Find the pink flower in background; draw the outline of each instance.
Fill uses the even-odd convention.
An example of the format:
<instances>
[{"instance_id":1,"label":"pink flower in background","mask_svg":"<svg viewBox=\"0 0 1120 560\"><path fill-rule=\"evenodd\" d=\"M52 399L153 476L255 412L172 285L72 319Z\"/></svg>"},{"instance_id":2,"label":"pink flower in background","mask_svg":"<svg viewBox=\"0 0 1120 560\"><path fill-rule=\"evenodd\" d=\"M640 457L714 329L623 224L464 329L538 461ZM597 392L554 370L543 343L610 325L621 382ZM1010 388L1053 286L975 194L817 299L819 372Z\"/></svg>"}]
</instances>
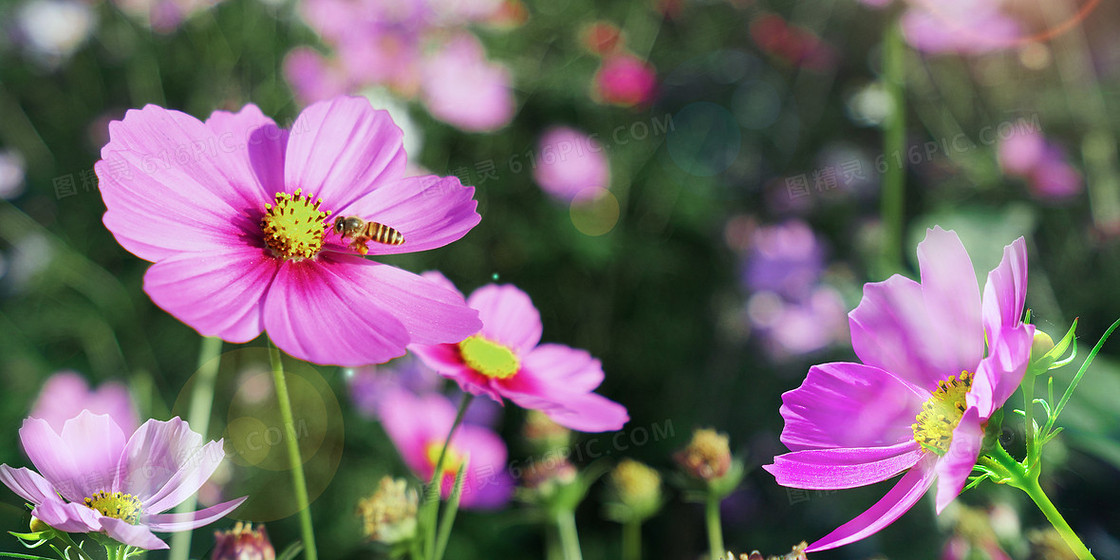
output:
<instances>
[{"instance_id":1,"label":"pink flower in background","mask_svg":"<svg viewBox=\"0 0 1120 560\"><path fill-rule=\"evenodd\" d=\"M445 499L450 495L456 474L461 464L466 463L461 501L463 508L492 509L505 505L512 495L513 481L506 469L507 453L505 444L497 434L487 428L463 422L455 431L445 456L441 481L441 495ZM456 408L447 398L437 394L417 396L405 391L393 391L384 402L381 417L384 428L410 469L425 482L432 478L441 451L455 418Z\"/></svg>"},{"instance_id":2,"label":"pink flower in background","mask_svg":"<svg viewBox=\"0 0 1120 560\"><path fill-rule=\"evenodd\" d=\"M221 440L203 444L203 438L177 417L165 422L150 419L128 438L111 417L84 412L66 422L61 432L55 430L43 419L27 418L19 432L23 448L38 471L0 464L0 482L34 506L33 515L55 529L71 533L104 532L121 543L148 549L167 549L169 547L152 532L175 532L201 527L222 518L240 505L246 498L239 498L195 512L170 514L161 513L176 506L198 491L225 457Z\"/></svg>"},{"instance_id":3,"label":"pink flower in background","mask_svg":"<svg viewBox=\"0 0 1120 560\"><path fill-rule=\"evenodd\" d=\"M97 414L108 414L120 428L127 432L134 432L139 425L136 408L126 386L115 382L104 383L95 391L91 391L85 379L74 371L61 371L50 376L44 384L29 416L44 420L57 432L61 431L66 421L76 416L84 410Z\"/></svg>"},{"instance_id":4,"label":"pink flower in background","mask_svg":"<svg viewBox=\"0 0 1120 560\"><path fill-rule=\"evenodd\" d=\"M220 3L223 0L112 0L123 11L148 23L153 30L164 33L174 32L182 22L195 15Z\"/></svg>"},{"instance_id":5,"label":"pink flower in background","mask_svg":"<svg viewBox=\"0 0 1120 560\"><path fill-rule=\"evenodd\" d=\"M511 88L511 78L509 70L502 65L487 61L484 50L480 42L469 34L462 34L448 42L436 53L424 60L421 73L422 99L433 116L466 131L475 132L493 131L509 123L514 113L514 101Z\"/></svg>"},{"instance_id":6,"label":"pink flower in background","mask_svg":"<svg viewBox=\"0 0 1120 560\"><path fill-rule=\"evenodd\" d=\"M353 366L382 362L404 354L406 344L452 343L478 331L480 322L457 291L397 268L364 259L331 228L331 220L351 215L396 229L404 243L359 245L373 255L404 253L438 248L462 237L479 222L473 188L462 186L455 177L403 177L406 161L401 132L385 111L375 111L364 98L340 98L311 105L300 114L290 132L280 128L251 104L236 113L216 111L206 122L152 105L130 112L110 125L110 139L95 166L107 211L102 221L126 250L155 264L145 274L144 289L157 305L204 335L245 343L266 331L279 348L295 357L317 363Z\"/></svg>"},{"instance_id":7,"label":"pink flower in background","mask_svg":"<svg viewBox=\"0 0 1120 560\"><path fill-rule=\"evenodd\" d=\"M901 25L905 39L914 48L930 54L977 54L1014 46L1023 38L1023 32L1020 23L1002 11L1002 0L907 0L908 8L901 17ZM890 0L860 0L863 4L877 8L883 8L891 4Z\"/></svg>"},{"instance_id":8,"label":"pink flower in background","mask_svg":"<svg viewBox=\"0 0 1120 560\"><path fill-rule=\"evenodd\" d=\"M1000 265L990 272L981 298L971 261L955 233L934 227L918 247L921 283L896 275L883 282L865 284L862 302L850 315L852 345L862 363L827 363L811 367L802 386L784 394L781 413L786 423L780 439L792 450L765 467L782 485L810 489L851 488L879 482L905 472L896 485L870 509L809 546L808 552L833 548L862 539L886 527L913 506L938 478L936 506L939 513L960 493L977 460L987 420L1019 386L1029 360L1035 327L1022 323L1027 277L1027 257L1022 237L1006 247Z\"/></svg>"},{"instance_id":9,"label":"pink flower in background","mask_svg":"<svg viewBox=\"0 0 1120 560\"><path fill-rule=\"evenodd\" d=\"M533 172L536 181L545 192L557 199L566 202L571 202L580 198L580 193L599 192L585 190L594 187L609 189L610 183L610 170L609 161L603 147L593 138L577 130L567 127L554 127L545 131L539 140L536 157L536 165Z\"/></svg>"},{"instance_id":10,"label":"pink flower in background","mask_svg":"<svg viewBox=\"0 0 1120 560\"><path fill-rule=\"evenodd\" d=\"M652 101L657 88L657 79L655 70L648 62L629 54L623 53L607 56L593 78L593 96L604 103L613 104L629 107L645 105Z\"/></svg>"},{"instance_id":11,"label":"pink flower in background","mask_svg":"<svg viewBox=\"0 0 1120 560\"><path fill-rule=\"evenodd\" d=\"M1000 143L998 150L999 163L1006 174L1024 178L1032 195L1043 200L1060 200L1075 196L1081 192L1083 185L1082 177L1068 162L1064 153L1060 147L1046 139L1039 131L1020 131Z\"/></svg>"},{"instance_id":12,"label":"pink flower in background","mask_svg":"<svg viewBox=\"0 0 1120 560\"><path fill-rule=\"evenodd\" d=\"M402 390L417 396L424 396L435 393L441 393L445 382L442 376L409 353L384 365L370 365L346 370L346 378L351 397L359 412L370 418L380 418L382 409L386 406L387 401ZM464 421L478 425L494 425L498 421L501 409L499 405L491 401L480 401L471 405L464 417ZM464 395L456 389L457 395L451 396L457 405Z\"/></svg>"},{"instance_id":13,"label":"pink flower in background","mask_svg":"<svg viewBox=\"0 0 1120 560\"><path fill-rule=\"evenodd\" d=\"M791 24L779 15L771 13L765 13L756 17L750 24L750 31L752 38L764 51L792 65L819 70L824 70L835 66L837 56L832 47L823 41L811 30Z\"/></svg>"},{"instance_id":14,"label":"pink flower in background","mask_svg":"<svg viewBox=\"0 0 1120 560\"><path fill-rule=\"evenodd\" d=\"M299 100L305 104L337 97L346 93L352 88L352 84L337 62L328 59L310 47L297 47L286 55L283 64L283 73Z\"/></svg>"},{"instance_id":15,"label":"pink flower in background","mask_svg":"<svg viewBox=\"0 0 1120 560\"><path fill-rule=\"evenodd\" d=\"M523 408L540 410L557 423L577 431L594 432L617 430L629 420L626 409L619 404L593 392L604 380L601 363L587 352L557 344L539 344L542 332L540 316L527 294L512 285L490 284L477 289L466 302L478 311L483 324L482 329L457 344L413 345L409 349L441 374L456 381L464 390L476 395L486 395L500 403L504 396ZM443 282L452 287L449 281L436 274Z\"/></svg>"}]
</instances>

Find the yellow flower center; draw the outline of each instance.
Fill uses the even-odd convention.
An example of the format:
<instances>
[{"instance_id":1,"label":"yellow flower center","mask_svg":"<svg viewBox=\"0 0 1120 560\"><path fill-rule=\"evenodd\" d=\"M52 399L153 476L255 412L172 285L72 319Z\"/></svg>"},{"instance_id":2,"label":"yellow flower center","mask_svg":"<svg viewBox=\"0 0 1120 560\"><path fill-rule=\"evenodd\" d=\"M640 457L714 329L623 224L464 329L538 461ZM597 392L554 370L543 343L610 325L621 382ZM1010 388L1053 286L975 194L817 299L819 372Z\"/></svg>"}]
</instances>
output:
<instances>
[{"instance_id":1,"label":"yellow flower center","mask_svg":"<svg viewBox=\"0 0 1120 560\"><path fill-rule=\"evenodd\" d=\"M260 223L265 242L276 257L288 260L298 260L315 257L322 247L326 232L329 226L325 221L331 212L319 210L320 200L313 201L302 196L301 189L297 189L294 194L276 193L275 204L265 204L266 212Z\"/></svg>"},{"instance_id":2,"label":"yellow flower center","mask_svg":"<svg viewBox=\"0 0 1120 560\"><path fill-rule=\"evenodd\" d=\"M442 470L444 475L449 475L453 477L456 475L460 467L466 458L455 449L454 446L448 445L447 450L444 457L444 461ZM443 445L443 441L433 441L426 446L426 456L433 469L436 467Z\"/></svg>"},{"instance_id":3,"label":"yellow flower center","mask_svg":"<svg viewBox=\"0 0 1120 560\"><path fill-rule=\"evenodd\" d=\"M520 368L520 363L516 354L509 347L487 339L480 335L476 334L460 342L458 346L463 360L466 364L479 373L489 378L506 379L516 374Z\"/></svg>"},{"instance_id":4,"label":"yellow flower center","mask_svg":"<svg viewBox=\"0 0 1120 560\"><path fill-rule=\"evenodd\" d=\"M85 505L99 512L103 515L119 519L131 524L136 524L142 509L141 501L132 495L119 492L110 493L101 491L84 500Z\"/></svg>"},{"instance_id":5,"label":"yellow flower center","mask_svg":"<svg viewBox=\"0 0 1120 560\"><path fill-rule=\"evenodd\" d=\"M932 395L922 406L922 410L916 415L916 422L912 426L915 441L925 449L943 456L948 452L952 439L954 430L958 425L967 407L966 396L971 388L974 374L963 370L959 377L951 376L946 380L940 381L936 390L932 391Z\"/></svg>"}]
</instances>

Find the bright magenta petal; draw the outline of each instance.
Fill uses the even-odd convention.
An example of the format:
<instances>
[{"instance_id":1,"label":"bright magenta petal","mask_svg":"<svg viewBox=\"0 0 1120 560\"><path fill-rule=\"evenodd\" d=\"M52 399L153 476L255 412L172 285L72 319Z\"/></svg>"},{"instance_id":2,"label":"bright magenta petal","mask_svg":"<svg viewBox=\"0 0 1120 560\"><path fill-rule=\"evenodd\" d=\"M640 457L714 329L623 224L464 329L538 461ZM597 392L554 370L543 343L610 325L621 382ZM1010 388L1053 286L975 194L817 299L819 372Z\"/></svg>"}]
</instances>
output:
<instances>
[{"instance_id":1,"label":"bright magenta petal","mask_svg":"<svg viewBox=\"0 0 1120 560\"><path fill-rule=\"evenodd\" d=\"M218 504L202 510L186 513L156 514L147 516L144 523L153 531L166 532L173 532L193 529L207 525L229 514L249 498L247 496Z\"/></svg>"},{"instance_id":2,"label":"bright magenta petal","mask_svg":"<svg viewBox=\"0 0 1120 560\"><path fill-rule=\"evenodd\" d=\"M784 486L808 489L840 489L858 487L886 480L917 464L925 452L912 440L887 447L861 448L837 448L797 451L774 457L774 464L762 466L765 470L774 475L778 483Z\"/></svg>"},{"instance_id":3,"label":"bright magenta petal","mask_svg":"<svg viewBox=\"0 0 1120 560\"><path fill-rule=\"evenodd\" d=\"M119 542L149 550L169 549L167 544L153 534L149 528L143 525L132 525L122 520L110 517L101 517L100 522L102 527L109 536Z\"/></svg>"},{"instance_id":4,"label":"bright magenta petal","mask_svg":"<svg viewBox=\"0 0 1120 560\"><path fill-rule=\"evenodd\" d=\"M1020 324L1019 326L1002 330L998 338L994 340L988 356L980 362L972 388L967 395L968 404L977 408L982 419L987 420L996 409L1001 407L1019 387L1030 361L1030 353L1035 330L1034 325Z\"/></svg>"},{"instance_id":5,"label":"bright magenta petal","mask_svg":"<svg viewBox=\"0 0 1120 560\"><path fill-rule=\"evenodd\" d=\"M351 261L336 262L321 254L319 261L284 262L264 303L264 324L269 336L278 347L293 357L321 364L329 364L353 367L384 362L404 354L409 335L401 321L395 315L396 309L383 309L374 301L372 291L380 288L374 284L366 284L360 267Z\"/></svg>"},{"instance_id":6,"label":"bright magenta petal","mask_svg":"<svg viewBox=\"0 0 1120 560\"><path fill-rule=\"evenodd\" d=\"M920 342L929 348L931 354L940 357L939 363L945 363L948 373L956 373L974 367L984 355L984 334L981 319L980 293L971 259L956 233L936 227L927 231L926 238L918 245L917 253L920 266L922 290L926 309L925 332Z\"/></svg>"},{"instance_id":7,"label":"bright magenta petal","mask_svg":"<svg viewBox=\"0 0 1120 560\"><path fill-rule=\"evenodd\" d=\"M483 324L482 335L509 347L518 355L527 360L541 338L542 325L539 313L526 293L512 285L502 285L490 284L476 289L467 300L469 306L479 311L479 317Z\"/></svg>"},{"instance_id":8,"label":"bright magenta petal","mask_svg":"<svg viewBox=\"0 0 1120 560\"><path fill-rule=\"evenodd\" d=\"M377 222L398 230L404 238L404 244L391 245L368 242L367 246L371 255L406 253L428 250L444 246L461 238L480 222L474 188L462 185L457 177L428 176L404 178L385 183L348 206L335 211L336 216L356 215L367 221ZM328 234L328 240L339 240L337 234Z\"/></svg>"},{"instance_id":9,"label":"bright magenta petal","mask_svg":"<svg viewBox=\"0 0 1120 560\"><path fill-rule=\"evenodd\" d=\"M284 191L284 158L289 132L277 126L275 122L263 114L257 106L249 104L236 113L215 110L204 124L213 131L218 140L221 150L229 153L233 156L226 160L227 164L235 167L240 189L251 194L253 200L271 200L274 193Z\"/></svg>"},{"instance_id":10,"label":"bright magenta petal","mask_svg":"<svg viewBox=\"0 0 1120 560\"><path fill-rule=\"evenodd\" d=\"M886 495L866 511L809 546L805 552L813 552L835 548L867 537L879 531L894 521L911 508L932 485L935 474L936 455L930 454L913 468L906 473Z\"/></svg>"},{"instance_id":11,"label":"bright magenta petal","mask_svg":"<svg viewBox=\"0 0 1120 560\"><path fill-rule=\"evenodd\" d=\"M989 342L998 337L1001 329L1014 327L1022 321L1025 304L1028 264L1024 238L1020 237L1005 247L1002 260L998 266L989 273L985 286L982 306L984 326Z\"/></svg>"},{"instance_id":12,"label":"bright magenta petal","mask_svg":"<svg viewBox=\"0 0 1120 560\"><path fill-rule=\"evenodd\" d=\"M300 187L305 195L322 199L324 209L331 210L344 208L367 193L403 176L406 160L402 142L403 133L385 110L374 110L367 99L355 97L339 97L331 100L316 103L303 110L293 124L289 136L284 164L285 189L290 192Z\"/></svg>"},{"instance_id":13,"label":"bright magenta petal","mask_svg":"<svg viewBox=\"0 0 1120 560\"><path fill-rule=\"evenodd\" d=\"M580 395L570 396L558 401L561 405L541 408L542 412L556 423L573 430L590 433L620 430L629 420L628 411L624 406L603 396L596 393L587 393ZM516 402L516 398L510 397Z\"/></svg>"},{"instance_id":14,"label":"bright magenta petal","mask_svg":"<svg viewBox=\"0 0 1120 560\"><path fill-rule=\"evenodd\" d=\"M243 247L219 252L193 253L181 253L164 259L151 266L144 277L144 289L156 305L206 336L214 336L230 342L242 343L255 339L263 329L263 310L264 296L278 269L278 261L267 255L262 248Z\"/></svg>"},{"instance_id":15,"label":"bright magenta petal","mask_svg":"<svg viewBox=\"0 0 1120 560\"><path fill-rule=\"evenodd\" d=\"M591 392L599 386L604 378L601 362L586 351L558 344L542 344L523 357L522 370L502 385L521 393L534 393L547 399L549 395Z\"/></svg>"},{"instance_id":16,"label":"bright magenta petal","mask_svg":"<svg viewBox=\"0 0 1120 560\"><path fill-rule=\"evenodd\" d=\"M153 262L181 251L195 251L242 244L241 236L260 229L248 211L260 207L264 202L243 186L254 178L241 176L233 154L225 152L218 137L201 122L186 114L149 105L142 110L130 110L123 120L110 123L110 142L101 150L102 159L95 164L100 190L107 209L103 222L124 248L142 258Z\"/></svg>"},{"instance_id":17,"label":"bright magenta petal","mask_svg":"<svg viewBox=\"0 0 1120 560\"><path fill-rule=\"evenodd\" d=\"M459 452L469 456L461 497L461 506L468 509L491 509L500 507L508 501L512 493L512 482L506 468L507 452L505 444L497 434L486 428L465 423L458 431L452 442ZM450 491L453 485L453 476L446 476L441 489L445 498L450 495Z\"/></svg>"},{"instance_id":18,"label":"bright magenta petal","mask_svg":"<svg viewBox=\"0 0 1120 560\"><path fill-rule=\"evenodd\" d=\"M936 510L939 515L949 503L959 495L965 485L970 474L977 461L984 434L977 409L969 407L964 413L958 425L954 430L952 442L946 454L938 460L935 470L938 478L936 494Z\"/></svg>"},{"instance_id":19,"label":"bright magenta petal","mask_svg":"<svg viewBox=\"0 0 1120 560\"><path fill-rule=\"evenodd\" d=\"M780 411L785 423L780 440L792 451L823 448L882 447L913 440L912 425L927 395L920 395L910 386L882 369L857 363L828 363L812 366L801 386L782 395L783 404Z\"/></svg>"}]
</instances>

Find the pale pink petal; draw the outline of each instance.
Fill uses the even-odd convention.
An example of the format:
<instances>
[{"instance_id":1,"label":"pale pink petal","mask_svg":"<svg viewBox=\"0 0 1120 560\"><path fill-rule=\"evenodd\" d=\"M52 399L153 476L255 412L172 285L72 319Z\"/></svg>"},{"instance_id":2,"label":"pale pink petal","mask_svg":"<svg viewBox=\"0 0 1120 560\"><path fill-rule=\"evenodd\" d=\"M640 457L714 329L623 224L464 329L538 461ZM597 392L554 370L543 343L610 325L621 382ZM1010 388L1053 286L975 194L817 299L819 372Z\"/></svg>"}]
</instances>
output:
<instances>
[{"instance_id":1,"label":"pale pink petal","mask_svg":"<svg viewBox=\"0 0 1120 560\"><path fill-rule=\"evenodd\" d=\"M477 202L473 199L475 188L462 185L456 177L441 177L428 175L400 179L386 182L353 203L336 211L335 216L354 216L394 228L402 234L405 243L395 245L367 242L370 255L392 254L424 251L444 246L461 238L481 221L477 210ZM330 232L328 240L345 247L337 234Z\"/></svg>"},{"instance_id":2,"label":"pale pink petal","mask_svg":"<svg viewBox=\"0 0 1120 560\"><path fill-rule=\"evenodd\" d=\"M384 362L404 354L410 335L397 315L410 310L382 307L379 300L375 300L373 292L381 289L364 269L377 266L392 268L354 257L320 255L318 261L288 261L282 264L264 303L264 324L268 334L277 347L294 357L320 364L329 364L353 367Z\"/></svg>"},{"instance_id":3,"label":"pale pink petal","mask_svg":"<svg viewBox=\"0 0 1120 560\"><path fill-rule=\"evenodd\" d=\"M150 498L144 500L145 510L151 513L159 513L170 509L178 505L197 492L210 477L220 464L224 457L224 453L221 440L209 442L193 452L182 463L177 472Z\"/></svg>"},{"instance_id":4,"label":"pale pink petal","mask_svg":"<svg viewBox=\"0 0 1120 560\"><path fill-rule=\"evenodd\" d=\"M894 521L916 504L933 483L937 455L930 454L905 474L886 495L866 511L807 547L806 552L813 552L835 548L867 537L879 531Z\"/></svg>"},{"instance_id":5,"label":"pale pink petal","mask_svg":"<svg viewBox=\"0 0 1120 560\"><path fill-rule=\"evenodd\" d=\"M976 408L969 407L962 416L958 426L954 429L952 442L946 454L938 460L935 470L938 477L936 495L936 510L939 515L948 504L960 494L977 460L984 434L979 414Z\"/></svg>"},{"instance_id":6,"label":"pale pink petal","mask_svg":"<svg viewBox=\"0 0 1120 560\"><path fill-rule=\"evenodd\" d=\"M981 318L980 294L972 262L956 233L936 227L927 230L926 238L918 245L917 253L920 266L922 290L926 309L925 334L920 340L930 354L939 357L938 363L946 368L942 375L953 374L974 367L984 355L984 333Z\"/></svg>"},{"instance_id":7,"label":"pale pink petal","mask_svg":"<svg viewBox=\"0 0 1120 560\"><path fill-rule=\"evenodd\" d=\"M858 487L886 480L917 464L925 452L913 439L887 447L841 448L817 449L793 452L776 456L773 464L762 466L767 471L774 475L779 484L789 487L809 489L841 489Z\"/></svg>"},{"instance_id":8,"label":"pale pink petal","mask_svg":"<svg viewBox=\"0 0 1120 560\"><path fill-rule=\"evenodd\" d=\"M14 468L4 464L0 464L0 482L24 499L33 504L39 504L54 500L59 500L58 496L50 484L39 474L27 468Z\"/></svg>"},{"instance_id":9,"label":"pale pink petal","mask_svg":"<svg viewBox=\"0 0 1120 560\"><path fill-rule=\"evenodd\" d=\"M119 472L114 488L133 495L142 501L145 510L149 510L157 494L185 467L190 468L196 466L198 452L203 446L203 437L192 430L185 421L175 417L168 421L148 420L130 437L120 457Z\"/></svg>"},{"instance_id":10,"label":"pale pink petal","mask_svg":"<svg viewBox=\"0 0 1120 560\"><path fill-rule=\"evenodd\" d=\"M244 168L223 145L213 130L189 115L148 104L143 110L129 110L123 121L109 123L110 142L103 147L101 160L95 164L100 190L107 209L103 221L122 246L143 259L155 261L179 252L241 245L244 235L259 233L258 216L251 215L264 203L251 187L254 177L240 174Z\"/></svg>"},{"instance_id":11,"label":"pale pink petal","mask_svg":"<svg viewBox=\"0 0 1120 560\"><path fill-rule=\"evenodd\" d=\"M204 124L213 131L218 140L221 150L232 155L225 163L236 171L236 176L242 178L241 187L252 194L252 200L269 200L273 198L273 194L284 190L283 163L289 132L281 128L270 118L264 115L256 105L247 104L237 113L214 111Z\"/></svg>"},{"instance_id":12,"label":"pale pink petal","mask_svg":"<svg viewBox=\"0 0 1120 560\"><path fill-rule=\"evenodd\" d=\"M517 355L528 361L531 353L540 341L542 330L542 325L539 313L526 293L512 285L502 285L490 284L476 289L466 301L469 306L479 311L479 317L483 324L482 331L483 336L507 346ZM540 365L550 367L552 363L544 363L549 356L543 354L536 359L543 361Z\"/></svg>"},{"instance_id":13,"label":"pale pink petal","mask_svg":"<svg viewBox=\"0 0 1120 560\"><path fill-rule=\"evenodd\" d=\"M998 338L994 340L988 356L980 362L972 388L966 396L969 406L977 408L982 419L987 420L995 410L1001 407L1019 387L1029 363L1035 329L1034 325L1021 324L1017 327L1003 329Z\"/></svg>"},{"instance_id":14,"label":"pale pink petal","mask_svg":"<svg viewBox=\"0 0 1120 560\"><path fill-rule=\"evenodd\" d=\"M217 252L182 253L168 257L151 266L144 277L144 289L155 304L203 335L218 337L229 342L244 343L258 337L263 329L262 319L264 297L279 267L279 261L265 253L264 249L246 246Z\"/></svg>"},{"instance_id":15,"label":"pale pink petal","mask_svg":"<svg viewBox=\"0 0 1120 560\"><path fill-rule=\"evenodd\" d=\"M783 404L780 411L785 423L780 440L792 451L823 448L882 447L913 440L912 425L928 393L922 394L889 373L876 367L853 363L826 363L811 367L801 387L782 394Z\"/></svg>"},{"instance_id":16,"label":"pale pink petal","mask_svg":"<svg viewBox=\"0 0 1120 560\"><path fill-rule=\"evenodd\" d=\"M169 549L167 544L153 534L149 528L143 525L132 525L122 520L110 517L100 517L100 524L108 536L119 542L149 550Z\"/></svg>"},{"instance_id":17,"label":"pale pink petal","mask_svg":"<svg viewBox=\"0 0 1120 560\"><path fill-rule=\"evenodd\" d=\"M152 531L167 532L175 532L193 529L207 525L229 514L249 498L242 497L237 499L221 503L202 510L186 513L157 514L146 516L144 522Z\"/></svg>"},{"instance_id":18,"label":"pale pink petal","mask_svg":"<svg viewBox=\"0 0 1120 560\"><path fill-rule=\"evenodd\" d=\"M94 491L85 480L85 474L79 461L76 461L58 434L53 431L45 420L33 418L26 418L19 432L24 450L38 471L42 473L52 486L68 500L80 502Z\"/></svg>"},{"instance_id":19,"label":"pale pink petal","mask_svg":"<svg viewBox=\"0 0 1120 560\"><path fill-rule=\"evenodd\" d=\"M303 110L292 125L284 163L286 192L302 189L305 195L322 199L324 210L344 208L368 192L403 176L406 160L402 142L403 135L386 110L374 110L367 99L356 97L339 97L316 103Z\"/></svg>"},{"instance_id":20,"label":"pale pink petal","mask_svg":"<svg viewBox=\"0 0 1120 560\"><path fill-rule=\"evenodd\" d=\"M74 371L62 371L52 375L44 384L28 416L46 420L56 432L61 432L66 421L75 416L83 410L88 410L95 414L108 414L125 433L131 433L139 424L135 407L126 387L118 383L111 382L103 384L95 391L91 391L84 377Z\"/></svg>"},{"instance_id":21,"label":"pale pink petal","mask_svg":"<svg viewBox=\"0 0 1120 560\"><path fill-rule=\"evenodd\" d=\"M104 516L90 508L78 503L67 503L56 497L38 505L32 510L32 515L56 529L64 532L83 533L99 530L101 526L100 521Z\"/></svg>"},{"instance_id":22,"label":"pale pink petal","mask_svg":"<svg viewBox=\"0 0 1120 560\"><path fill-rule=\"evenodd\" d=\"M1025 304L1027 281L1028 263L1024 237L1020 237L1005 247L1002 260L998 266L990 272L985 283L982 307L984 326L989 343L998 337L1000 329L1013 327L1022 321Z\"/></svg>"},{"instance_id":23,"label":"pale pink petal","mask_svg":"<svg viewBox=\"0 0 1120 560\"><path fill-rule=\"evenodd\" d=\"M931 332L928 326L928 315L921 286L916 282L895 274L885 281L865 284L861 302L849 315L852 345L861 362L890 372L921 391L932 391L947 375L961 372L956 359L937 354L942 345L931 340ZM965 367L974 367L975 363Z\"/></svg>"},{"instance_id":24,"label":"pale pink petal","mask_svg":"<svg viewBox=\"0 0 1120 560\"><path fill-rule=\"evenodd\" d=\"M56 434L45 421L32 418L25 419L19 433L25 451L38 470L64 497L73 502L80 502L97 491L111 491L116 471L116 460L124 446L124 435L108 415L96 415L84 410L79 416L68 420L64 426L62 434Z\"/></svg>"}]
</instances>

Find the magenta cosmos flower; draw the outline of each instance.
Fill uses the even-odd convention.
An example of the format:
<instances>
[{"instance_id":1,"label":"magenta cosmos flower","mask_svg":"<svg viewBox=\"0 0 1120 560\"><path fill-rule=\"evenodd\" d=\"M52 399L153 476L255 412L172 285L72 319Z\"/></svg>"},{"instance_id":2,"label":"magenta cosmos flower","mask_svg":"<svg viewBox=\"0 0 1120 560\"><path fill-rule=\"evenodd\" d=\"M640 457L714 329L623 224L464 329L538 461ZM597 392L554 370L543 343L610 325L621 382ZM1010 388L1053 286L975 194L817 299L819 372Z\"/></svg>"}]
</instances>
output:
<instances>
[{"instance_id":1,"label":"magenta cosmos flower","mask_svg":"<svg viewBox=\"0 0 1120 560\"><path fill-rule=\"evenodd\" d=\"M504 396L525 409L539 409L557 423L577 431L596 432L618 430L629 420L626 409L619 404L593 392L604 380L601 363L585 351L557 344L539 344L542 332L540 316L526 293L511 285L490 284L477 289L466 302L478 311L483 322L482 329L456 344L410 346L411 350L431 367L446 377L455 380L464 390L476 395L485 395L501 403ZM437 274L431 274L450 285L449 281Z\"/></svg>"},{"instance_id":2,"label":"magenta cosmos flower","mask_svg":"<svg viewBox=\"0 0 1120 560\"><path fill-rule=\"evenodd\" d=\"M62 430L66 421L87 410L95 414L108 414L123 431L130 432L135 431L139 424L136 408L126 386L112 381L104 384L92 391L85 379L78 373L71 371L60 371L50 376L44 384L29 416L47 421L51 428L58 432Z\"/></svg>"},{"instance_id":3,"label":"magenta cosmos flower","mask_svg":"<svg viewBox=\"0 0 1120 560\"><path fill-rule=\"evenodd\" d=\"M203 444L203 437L177 417L167 421L148 420L126 440L124 433L111 417L84 412L67 421L60 432L56 432L45 420L30 418L24 420L20 433L23 448L38 471L0 465L0 481L35 507L31 514L57 530L72 533L102 532L121 543L148 549L165 549L169 546L152 533L188 530L209 524L228 514L247 498L243 497L190 513L164 514L198 491L222 461L224 454L221 440Z\"/></svg>"},{"instance_id":4,"label":"magenta cosmos flower","mask_svg":"<svg viewBox=\"0 0 1120 560\"><path fill-rule=\"evenodd\" d=\"M894 521L916 503L937 478L936 505L938 513L960 493L978 458L987 420L1019 386L1028 362L1035 327L1022 323L1027 279L1027 257L1022 237L1005 248L1002 262L990 272L981 298L970 259L956 234L935 226L918 247L921 283L896 275L883 282L866 284L861 304L849 315L853 348L863 363L828 363L811 367L802 386L784 394L781 413L785 421L781 439L793 452L778 456L773 464L764 466L782 485L810 489L852 488L881 481L907 471L892 489L868 510L814 543L806 551L830 549L865 538Z\"/></svg>"},{"instance_id":5,"label":"magenta cosmos flower","mask_svg":"<svg viewBox=\"0 0 1120 560\"><path fill-rule=\"evenodd\" d=\"M452 490L455 476L462 464L466 463L460 505L465 508L492 509L503 506L511 497L513 485L512 477L506 471L507 449L500 437L489 428L463 422L455 431L445 456L441 481L441 494L446 500ZM437 394L418 396L403 390L395 390L384 402L381 411L381 419L385 429L407 465L417 476L426 482L431 479L445 441L456 416L456 408L447 397Z\"/></svg>"},{"instance_id":6,"label":"magenta cosmos flower","mask_svg":"<svg viewBox=\"0 0 1120 560\"><path fill-rule=\"evenodd\" d=\"M611 55L604 59L593 80L593 97L605 103L631 107L645 105L652 101L657 85L655 70L649 63L633 55L623 53Z\"/></svg>"},{"instance_id":7,"label":"magenta cosmos flower","mask_svg":"<svg viewBox=\"0 0 1120 560\"><path fill-rule=\"evenodd\" d=\"M404 177L406 161L401 132L385 111L374 111L367 99L343 97L309 106L298 116L290 132L279 128L253 104L236 113L217 111L204 123L188 115L150 105L110 124L110 140L95 166L107 211L103 222L127 251L155 263L145 274L144 289L157 305L204 335L235 342L248 342L265 331L278 347L294 357L318 363L351 366L382 362L403 354L408 343L433 344L459 341L480 328L476 312L466 307L459 292L391 266L365 259L360 255L405 253L441 247L464 236L479 221L472 189L453 177ZM384 236L386 243L344 239L331 228L333 219L350 217L395 229L401 236Z\"/></svg>"}]
</instances>

